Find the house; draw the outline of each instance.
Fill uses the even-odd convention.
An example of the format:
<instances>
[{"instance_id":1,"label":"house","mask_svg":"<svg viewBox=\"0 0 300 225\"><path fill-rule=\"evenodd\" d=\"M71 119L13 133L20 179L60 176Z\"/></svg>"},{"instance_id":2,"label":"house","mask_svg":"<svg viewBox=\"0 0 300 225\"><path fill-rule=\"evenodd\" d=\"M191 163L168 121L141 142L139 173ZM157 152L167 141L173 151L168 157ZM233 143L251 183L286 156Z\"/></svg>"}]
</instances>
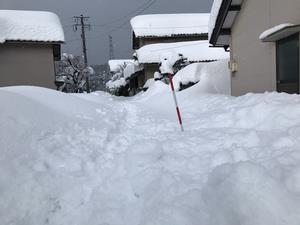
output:
<instances>
[{"instance_id":1,"label":"house","mask_svg":"<svg viewBox=\"0 0 300 225\"><path fill-rule=\"evenodd\" d=\"M294 0L215 0L212 9L209 27L209 40L212 45L216 47L221 47L230 50L230 67L232 74L231 82L232 84L232 95L238 96L250 92L261 93L267 91L274 91L290 93L299 93L299 43L300 21L300 0Z\"/></svg>"},{"instance_id":2,"label":"house","mask_svg":"<svg viewBox=\"0 0 300 225\"><path fill-rule=\"evenodd\" d=\"M196 13L194 14L164 14L142 15L134 17L134 18L130 20L133 32L132 42L133 48L135 50L149 44L161 43L180 42L202 40L208 40L208 23L210 14Z\"/></svg>"},{"instance_id":3,"label":"house","mask_svg":"<svg viewBox=\"0 0 300 225\"><path fill-rule=\"evenodd\" d=\"M135 60L125 59L121 59L119 60L109 60L108 65L109 65L110 73L112 77L111 79L106 85L108 89L112 94L124 96L132 96L139 92L141 86L142 88L145 82L143 74L143 69Z\"/></svg>"},{"instance_id":4,"label":"house","mask_svg":"<svg viewBox=\"0 0 300 225\"><path fill-rule=\"evenodd\" d=\"M167 57L171 54L175 54L177 55L182 54L186 58L187 62L191 63L196 62L210 62L223 59L229 59L229 53L224 50L220 48L210 48L207 40L203 41L193 41L185 42L167 43L153 44L147 45L137 50L136 51L139 64L144 68L145 78L146 81L151 78L153 78L153 74L157 71L159 71L160 64L162 57Z\"/></svg>"},{"instance_id":5,"label":"house","mask_svg":"<svg viewBox=\"0 0 300 225\"><path fill-rule=\"evenodd\" d=\"M189 62L201 62L205 61L207 62L214 61L220 58L229 57L227 52L226 54L224 50L209 48L208 39L208 25L210 14L202 13L196 13L192 14L164 14L144 15L136 16L131 20L131 24L133 32L133 49L136 50L138 62L141 64L144 69L144 81L146 82L148 79L153 78L154 72L159 71L159 66L161 55L171 51L181 54L185 57L187 57Z\"/></svg>"},{"instance_id":6,"label":"house","mask_svg":"<svg viewBox=\"0 0 300 225\"><path fill-rule=\"evenodd\" d=\"M4 10L0 10L0 87L16 85L30 85L51 88L55 89L55 68L54 61L60 59L61 53L61 45L64 41L64 34L62 26L58 17L54 14L50 12L28 11Z\"/></svg>"}]
</instances>

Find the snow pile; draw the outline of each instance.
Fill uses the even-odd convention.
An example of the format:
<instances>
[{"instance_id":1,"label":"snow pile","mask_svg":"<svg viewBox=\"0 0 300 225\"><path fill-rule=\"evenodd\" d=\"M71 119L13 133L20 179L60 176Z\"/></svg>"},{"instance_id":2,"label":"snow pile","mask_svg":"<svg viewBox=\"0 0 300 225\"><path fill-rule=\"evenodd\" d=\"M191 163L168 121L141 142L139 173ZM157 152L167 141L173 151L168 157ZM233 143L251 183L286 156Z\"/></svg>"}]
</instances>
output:
<instances>
[{"instance_id":1,"label":"snow pile","mask_svg":"<svg viewBox=\"0 0 300 225\"><path fill-rule=\"evenodd\" d=\"M119 77L119 78L115 80L111 80L106 83L106 87L112 92L113 92L121 87L127 86L126 85L127 83L125 78L123 77Z\"/></svg>"},{"instance_id":2,"label":"snow pile","mask_svg":"<svg viewBox=\"0 0 300 225\"><path fill-rule=\"evenodd\" d=\"M124 76L126 80L127 79L131 78L131 76L140 71L144 69L139 65L137 61L133 61L133 62L126 63L126 65L123 72L124 72Z\"/></svg>"},{"instance_id":3,"label":"snow pile","mask_svg":"<svg viewBox=\"0 0 300 225\"><path fill-rule=\"evenodd\" d=\"M51 12L31 11L9 10L0 10L0 43L3 43L7 41L29 41L52 42L64 42L64 34L62 26L58 16Z\"/></svg>"},{"instance_id":4,"label":"snow pile","mask_svg":"<svg viewBox=\"0 0 300 225\"><path fill-rule=\"evenodd\" d=\"M187 85L190 83L195 83L199 82L198 89L205 93L223 94L230 95L231 93L231 85L230 72L228 68L228 60L221 60L216 62L204 63L194 63L189 65L181 70L174 76L173 81L175 90L178 91L181 85Z\"/></svg>"},{"instance_id":5,"label":"snow pile","mask_svg":"<svg viewBox=\"0 0 300 225\"><path fill-rule=\"evenodd\" d=\"M201 82L177 94L182 111L185 129L184 134L179 130L170 87L158 81L150 84L148 91L133 98L116 98L101 92L90 94L69 95L41 88L27 87L0 88L0 224L25 224L36 225L47 224L58 225L65 224L80 225L84 224L95 225L140 225L197 225L201 224L212 225L298 225L300 220L300 96L274 93L250 94L237 98L224 95L203 94Z\"/></svg>"},{"instance_id":6,"label":"snow pile","mask_svg":"<svg viewBox=\"0 0 300 225\"><path fill-rule=\"evenodd\" d=\"M133 60L127 59L121 59L119 60L109 60L108 63L110 70L110 72L116 72L120 71L122 67L123 67L128 63L133 63Z\"/></svg>"},{"instance_id":7,"label":"snow pile","mask_svg":"<svg viewBox=\"0 0 300 225\"><path fill-rule=\"evenodd\" d=\"M225 59L229 58L229 53L224 50L225 49L219 48L210 48L208 41L192 41L190 42L179 42L173 43L153 44L147 45L143 47L136 51L137 52L137 56L139 63L143 64L148 63L160 63L161 59L165 55L169 55L171 51L172 55L177 54L181 54L188 59L187 60L191 62L208 61L216 60Z\"/></svg>"},{"instance_id":8,"label":"snow pile","mask_svg":"<svg viewBox=\"0 0 300 225\"><path fill-rule=\"evenodd\" d=\"M288 23L283 23L285 24L281 24L273 27L267 30L260 34L259 39L262 40L275 33L285 28L295 26L294 24Z\"/></svg>"},{"instance_id":9,"label":"snow pile","mask_svg":"<svg viewBox=\"0 0 300 225\"><path fill-rule=\"evenodd\" d=\"M208 34L208 28L209 14L204 14L193 14L163 14L145 15L141 15L134 17L131 21L131 25L136 37L160 37L182 35L191 35Z\"/></svg>"}]
</instances>

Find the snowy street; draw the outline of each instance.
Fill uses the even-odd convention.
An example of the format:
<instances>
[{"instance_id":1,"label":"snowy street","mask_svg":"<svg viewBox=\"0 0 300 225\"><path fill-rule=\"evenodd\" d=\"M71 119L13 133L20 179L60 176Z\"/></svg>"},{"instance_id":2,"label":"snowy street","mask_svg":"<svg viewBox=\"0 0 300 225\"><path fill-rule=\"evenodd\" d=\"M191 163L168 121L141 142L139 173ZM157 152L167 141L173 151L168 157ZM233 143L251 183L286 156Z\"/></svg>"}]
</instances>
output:
<instances>
[{"instance_id":1,"label":"snowy street","mask_svg":"<svg viewBox=\"0 0 300 225\"><path fill-rule=\"evenodd\" d=\"M102 92L70 95L35 87L13 87L0 89L0 150L0 224L27 225L51 224L56 225L66 224L79 225L197 225L201 224L214 225L237 225L241 224L258 225L299 225L300 217L300 98L296 95L279 94L275 93L251 94L236 98L229 96L202 94L199 84L178 93L178 100L182 110L185 132L180 131L169 86L156 81L148 91L131 98L115 97Z\"/></svg>"}]
</instances>

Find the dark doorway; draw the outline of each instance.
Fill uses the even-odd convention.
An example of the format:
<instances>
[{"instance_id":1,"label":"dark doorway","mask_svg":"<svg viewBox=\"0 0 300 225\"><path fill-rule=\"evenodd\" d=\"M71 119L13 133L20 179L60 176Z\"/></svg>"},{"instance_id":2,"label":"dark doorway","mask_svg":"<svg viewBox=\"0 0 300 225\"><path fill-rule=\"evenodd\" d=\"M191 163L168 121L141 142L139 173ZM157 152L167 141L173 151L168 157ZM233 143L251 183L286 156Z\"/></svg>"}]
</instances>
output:
<instances>
[{"instance_id":1,"label":"dark doorway","mask_svg":"<svg viewBox=\"0 0 300 225\"><path fill-rule=\"evenodd\" d=\"M297 34L278 41L277 42L277 92L284 92L292 94L299 93L299 34Z\"/></svg>"}]
</instances>

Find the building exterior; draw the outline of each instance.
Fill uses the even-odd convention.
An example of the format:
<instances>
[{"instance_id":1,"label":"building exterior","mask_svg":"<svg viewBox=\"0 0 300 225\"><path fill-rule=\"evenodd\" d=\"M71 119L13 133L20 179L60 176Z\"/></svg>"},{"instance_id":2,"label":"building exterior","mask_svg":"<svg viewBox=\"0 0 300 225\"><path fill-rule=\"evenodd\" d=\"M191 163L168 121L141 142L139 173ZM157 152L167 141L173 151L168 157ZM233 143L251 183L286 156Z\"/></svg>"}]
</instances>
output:
<instances>
[{"instance_id":1,"label":"building exterior","mask_svg":"<svg viewBox=\"0 0 300 225\"><path fill-rule=\"evenodd\" d=\"M136 51L139 64L144 68L145 80L146 81L149 79L153 78L154 73L159 71L160 64L162 59L166 58L170 59L176 58L176 56L182 55L188 63L203 62L210 62L223 59L229 59L229 53L222 49L218 48L210 48L207 40L202 41L193 41L183 42L167 43L153 44L147 45L137 50Z\"/></svg>"},{"instance_id":2,"label":"building exterior","mask_svg":"<svg viewBox=\"0 0 300 225\"><path fill-rule=\"evenodd\" d=\"M137 16L132 19L131 22L133 33L132 39L133 49L136 50L148 44L180 42L202 40L208 40L208 29L207 25L209 20L209 14L199 13L197 14L165 14L143 15Z\"/></svg>"},{"instance_id":3,"label":"building exterior","mask_svg":"<svg viewBox=\"0 0 300 225\"><path fill-rule=\"evenodd\" d=\"M232 74L231 82L232 84L232 95L238 96L250 92L261 93L267 91L274 91L292 93L299 93L299 60L300 0L229 0L215 0L212 10L209 28L209 42L216 47L223 47L230 50L230 67Z\"/></svg>"},{"instance_id":4,"label":"building exterior","mask_svg":"<svg viewBox=\"0 0 300 225\"><path fill-rule=\"evenodd\" d=\"M54 14L49 12L25 11L4 10L0 10L0 87L18 85L29 85L38 86L55 89L55 66L54 61L60 59L61 53L61 45L64 41L64 35L62 27L58 17Z\"/></svg>"},{"instance_id":5,"label":"building exterior","mask_svg":"<svg viewBox=\"0 0 300 225\"><path fill-rule=\"evenodd\" d=\"M210 14L197 13L195 14L166 14L144 15L135 17L131 20L131 24L133 32L133 48L136 52L137 59L144 69L144 82L151 78L154 76L154 72L159 71L160 57L167 52L171 51L174 53L181 54L185 57L187 57L189 62L204 62L202 61L210 62L218 59L219 57L215 55L221 52L221 58L223 58L225 51L214 49L210 49L208 43L208 25ZM229 57L227 53L225 57ZM196 52L196 55L191 53Z\"/></svg>"}]
</instances>

